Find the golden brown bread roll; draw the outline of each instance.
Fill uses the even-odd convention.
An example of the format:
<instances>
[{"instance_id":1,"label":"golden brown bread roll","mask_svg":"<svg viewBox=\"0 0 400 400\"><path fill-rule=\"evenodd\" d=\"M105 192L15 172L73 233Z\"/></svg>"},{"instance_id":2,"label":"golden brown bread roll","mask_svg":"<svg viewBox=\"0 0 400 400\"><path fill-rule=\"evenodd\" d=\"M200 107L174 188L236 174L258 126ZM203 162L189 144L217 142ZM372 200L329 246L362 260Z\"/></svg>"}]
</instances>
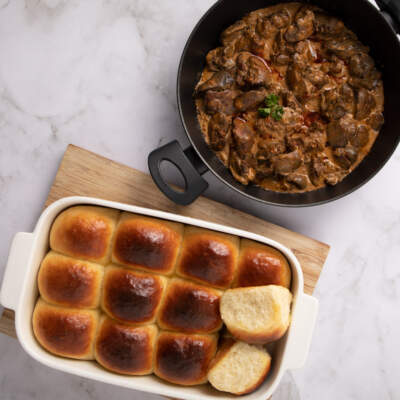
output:
<instances>
[{"instance_id":1,"label":"golden brown bread roll","mask_svg":"<svg viewBox=\"0 0 400 400\"><path fill-rule=\"evenodd\" d=\"M114 232L119 211L107 208L94 206L74 206L60 213L55 220L52 226L50 234L50 247L57 252L73 257L87 260L102 264L107 264L110 260L111 242Z\"/></svg>"},{"instance_id":2,"label":"golden brown bread roll","mask_svg":"<svg viewBox=\"0 0 400 400\"><path fill-rule=\"evenodd\" d=\"M66 210L57 217L50 232L50 243L52 249L42 262L38 277L39 291L43 297L38 300L33 316L33 330L38 341L48 352L65 357L84 359L96 359L104 368L117 373L129 375L143 375L153 373L170 382L183 385L197 385L207 381L207 371L215 388L237 394L248 393L260 384L269 370L270 360L268 353L258 347L235 341L231 336L229 346L224 344L214 361L210 364L216 353L218 337L215 333L222 328L222 312L229 331L235 338L252 343L266 343L280 338L289 326L291 294L287 289L274 285L236 289L225 292L223 305L220 290L235 286L262 285L266 281L290 287L291 272L288 262L282 254L266 245L218 232L125 212L119 215L117 211L95 206L76 206ZM105 314L101 318L98 310L82 309L98 307L100 302ZM162 275L172 275L175 271L181 278L168 278ZM157 339L158 331L155 320L163 331ZM235 381L226 378L226 369ZM109 264L111 259L120 265Z\"/></svg>"},{"instance_id":3,"label":"golden brown bread roll","mask_svg":"<svg viewBox=\"0 0 400 400\"><path fill-rule=\"evenodd\" d=\"M107 266L105 272L102 294L102 308L109 316L123 322L136 324L154 322L167 282L166 277L136 271L116 266Z\"/></svg>"},{"instance_id":4,"label":"golden brown bread roll","mask_svg":"<svg viewBox=\"0 0 400 400\"><path fill-rule=\"evenodd\" d=\"M218 352L212 361L208 373L208 380L213 387L220 391L228 392L237 395L241 395L249 393L255 390L262 384L269 372L271 365L271 357L266 349L261 346L252 345L229 338L225 338L219 346Z\"/></svg>"},{"instance_id":5,"label":"golden brown bread roll","mask_svg":"<svg viewBox=\"0 0 400 400\"><path fill-rule=\"evenodd\" d=\"M239 238L231 235L192 226L186 226L180 256L177 265L177 274L185 278L188 278L207 285L222 289L230 287L236 271L239 248Z\"/></svg>"},{"instance_id":6,"label":"golden brown bread roll","mask_svg":"<svg viewBox=\"0 0 400 400\"><path fill-rule=\"evenodd\" d=\"M95 345L95 357L98 363L107 369L117 373L131 375L142 375L151 374L153 369L153 355L158 331L156 325L132 326L118 322L107 317L103 316L100 323Z\"/></svg>"},{"instance_id":7,"label":"golden brown bread roll","mask_svg":"<svg viewBox=\"0 0 400 400\"><path fill-rule=\"evenodd\" d=\"M168 286L159 311L157 320L160 328L167 330L179 331L187 333L209 333L214 332L220 329L222 325L219 309L219 305L221 293L214 289L205 287L182 279L175 278L170 281Z\"/></svg>"},{"instance_id":8,"label":"golden brown bread roll","mask_svg":"<svg viewBox=\"0 0 400 400\"><path fill-rule=\"evenodd\" d=\"M290 322L290 306L292 299L292 295L288 289L281 286L273 285L266 286L248 287L243 288L229 289L222 295L220 305L221 316L229 331L236 339L252 344L265 344L279 339L285 334Z\"/></svg>"},{"instance_id":9,"label":"golden brown bread roll","mask_svg":"<svg viewBox=\"0 0 400 400\"><path fill-rule=\"evenodd\" d=\"M236 287L261 286L273 284L283 286L289 289L291 281L291 269L285 256L277 250L271 247L252 240L245 239L241 239L240 252L238 266L237 278L233 286Z\"/></svg>"},{"instance_id":10,"label":"golden brown bread roll","mask_svg":"<svg viewBox=\"0 0 400 400\"><path fill-rule=\"evenodd\" d=\"M99 307L100 293L104 267L87 261L82 261L50 251L43 260L39 271L38 280L39 291L42 297L46 302L68 307L85 308L94 308Z\"/></svg>"},{"instance_id":11,"label":"golden brown bread roll","mask_svg":"<svg viewBox=\"0 0 400 400\"><path fill-rule=\"evenodd\" d=\"M183 230L182 224L130 213L123 213L117 227L114 241L112 257L113 262L131 267L162 274L169 275L174 272L176 261L181 245Z\"/></svg>"},{"instance_id":12,"label":"golden brown bread roll","mask_svg":"<svg viewBox=\"0 0 400 400\"><path fill-rule=\"evenodd\" d=\"M49 352L57 355L70 358L90 360L94 359L93 351L95 335L99 318L99 314L97 310L91 310L64 308L46 303L40 297L34 309L33 318L33 330L36 338L41 345Z\"/></svg>"},{"instance_id":13,"label":"golden brown bread roll","mask_svg":"<svg viewBox=\"0 0 400 400\"><path fill-rule=\"evenodd\" d=\"M217 335L192 335L180 333L168 332L161 332L157 341L154 369L154 373L159 377L172 383L183 385L195 385L207 382L207 373L209 365L215 354L217 346Z\"/></svg>"}]
</instances>

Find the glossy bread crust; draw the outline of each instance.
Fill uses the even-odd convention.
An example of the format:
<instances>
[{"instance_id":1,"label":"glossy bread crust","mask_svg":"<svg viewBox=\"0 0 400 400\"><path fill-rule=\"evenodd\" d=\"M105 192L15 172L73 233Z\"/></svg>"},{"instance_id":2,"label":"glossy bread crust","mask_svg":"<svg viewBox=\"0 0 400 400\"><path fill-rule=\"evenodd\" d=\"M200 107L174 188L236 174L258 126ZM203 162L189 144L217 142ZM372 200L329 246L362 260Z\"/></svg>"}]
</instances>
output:
<instances>
[{"instance_id":1,"label":"glossy bread crust","mask_svg":"<svg viewBox=\"0 0 400 400\"><path fill-rule=\"evenodd\" d=\"M221 292L214 289L205 287L182 279L174 278L169 284L158 315L158 323L161 329L184 332L187 333L210 333L218 331L222 326L222 322L220 314L219 307Z\"/></svg>"},{"instance_id":2,"label":"glossy bread crust","mask_svg":"<svg viewBox=\"0 0 400 400\"><path fill-rule=\"evenodd\" d=\"M291 270L284 256L276 250L256 242L219 232L145 216L94 206L75 206L61 212L55 220L50 231L50 251L42 261L38 276L39 297L33 313L32 322L35 337L44 349L55 355L74 359L95 360L104 368L112 372L125 375L145 375L153 373L171 383L187 386L206 383L212 366L219 368L209 381L218 389L236 394L244 394L256 389L264 379L269 368L255 367L250 359L251 350L243 351L236 357L237 338L249 343L265 343L280 338L288 328L291 294L287 289L277 286L278 293L273 296L261 295L254 301L247 291L225 307L224 321L229 331L223 331L223 297L227 292L261 288L235 288L239 286L274 284L290 287ZM217 355L218 331L228 337L222 344ZM261 315L266 316L263 327L256 329L252 321L259 321ZM236 360L227 377L224 365L232 359ZM230 373L237 376L236 385L230 385ZM278 308L288 311L282 316ZM282 290L288 292L281 298Z\"/></svg>"},{"instance_id":3,"label":"glossy bread crust","mask_svg":"<svg viewBox=\"0 0 400 400\"><path fill-rule=\"evenodd\" d=\"M228 332L228 336L220 336L218 347L218 349L215 356L212 360L209 366L209 370L210 370L220 361L228 354L229 350L233 347L236 342L236 341Z\"/></svg>"},{"instance_id":4,"label":"glossy bread crust","mask_svg":"<svg viewBox=\"0 0 400 400\"><path fill-rule=\"evenodd\" d=\"M39 271L38 280L38 285L39 291L43 299L49 303L67 307L86 308L95 308L99 306L101 287L104 267L100 265L89 262L76 259L50 251L43 260Z\"/></svg>"},{"instance_id":5,"label":"glossy bread crust","mask_svg":"<svg viewBox=\"0 0 400 400\"><path fill-rule=\"evenodd\" d=\"M217 335L191 335L179 333L167 332L161 332L157 341L154 371L157 376L169 382L182 385L197 385L207 382L207 372L211 361L216 353L217 345Z\"/></svg>"},{"instance_id":6,"label":"glossy bread crust","mask_svg":"<svg viewBox=\"0 0 400 400\"><path fill-rule=\"evenodd\" d=\"M277 250L267 245L246 239L241 239L240 253L238 267L237 277L233 287L263 286L272 284L290 288L291 280L291 268L285 256Z\"/></svg>"},{"instance_id":7,"label":"glossy bread crust","mask_svg":"<svg viewBox=\"0 0 400 400\"><path fill-rule=\"evenodd\" d=\"M95 357L98 363L107 369L117 373L129 375L144 375L151 374L153 370L153 354L158 331L156 325L148 325L137 327L131 326L118 322L107 317L102 317L95 344Z\"/></svg>"},{"instance_id":8,"label":"glossy bread crust","mask_svg":"<svg viewBox=\"0 0 400 400\"><path fill-rule=\"evenodd\" d=\"M130 213L122 213L116 232L113 246L112 259L114 263L120 264L135 268L166 275L171 275L174 271L176 262L180 249L183 231L183 226L182 224Z\"/></svg>"},{"instance_id":9,"label":"glossy bread crust","mask_svg":"<svg viewBox=\"0 0 400 400\"><path fill-rule=\"evenodd\" d=\"M177 266L177 274L185 278L191 279L200 283L222 289L229 288L234 278L236 269L239 250L239 238L235 236L192 226L186 226L185 229L181 252Z\"/></svg>"},{"instance_id":10,"label":"glossy bread crust","mask_svg":"<svg viewBox=\"0 0 400 400\"><path fill-rule=\"evenodd\" d=\"M102 309L111 317L123 322L134 324L147 323L154 322L164 293L167 282L165 277L139 272L133 270L115 266L107 266L105 272L102 295Z\"/></svg>"},{"instance_id":11,"label":"glossy bread crust","mask_svg":"<svg viewBox=\"0 0 400 400\"><path fill-rule=\"evenodd\" d=\"M92 261L104 265L110 261L111 244L119 212L120 211L108 208L93 206L75 206L67 209L58 215L52 226L50 234L50 247L55 251L73 257Z\"/></svg>"},{"instance_id":12,"label":"glossy bread crust","mask_svg":"<svg viewBox=\"0 0 400 400\"><path fill-rule=\"evenodd\" d=\"M265 368L260 375L258 380L251 386L246 389L246 390L239 393L236 394L238 395L243 395L248 394L253 392L260 387L267 377L269 373L271 368L271 364L269 364L268 367Z\"/></svg>"},{"instance_id":13,"label":"glossy bread crust","mask_svg":"<svg viewBox=\"0 0 400 400\"><path fill-rule=\"evenodd\" d=\"M40 298L35 307L33 315L33 330L36 338L41 345L49 352L63 357L88 360L94 360L93 349L94 342L99 316L98 311L67 308L63 308L49 304Z\"/></svg>"}]
</instances>

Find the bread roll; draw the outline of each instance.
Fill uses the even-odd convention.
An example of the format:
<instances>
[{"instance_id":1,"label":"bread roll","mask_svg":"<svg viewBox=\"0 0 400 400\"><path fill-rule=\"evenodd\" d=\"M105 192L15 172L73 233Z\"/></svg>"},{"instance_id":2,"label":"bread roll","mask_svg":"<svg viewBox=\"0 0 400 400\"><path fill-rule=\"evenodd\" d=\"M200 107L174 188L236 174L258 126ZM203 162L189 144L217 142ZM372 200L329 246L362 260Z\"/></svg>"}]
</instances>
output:
<instances>
[{"instance_id":1,"label":"bread roll","mask_svg":"<svg viewBox=\"0 0 400 400\"><path fill-rule=\"evenodd\" d=\"M87 260L102 264L106 264L110 261L111 241L114 232L119 211L107 208L94 206L74 206L64 211L57 216L52 226L50 234L50 247L57 252L73 257Z\"/></svg>"},{"instance_id":2,"label":"bread roll","mask_svg":"<svg viewBox=\"0 0 400 400\"><path fill-rule=\"evenodd\" d=\"M165 277L149 274L139 272L114 266L107 266L105 272L102 295L102 308L109 316L123 322L136 324L141 323L150 323L155 321L157 311L158 311L167 281Z\"/></svg>"},{"instance_id":3,"label":"bread roll","mask_svg":"<svg viewBox=\"0 0 400 400\"><path fill-rule=\"evenodd\" d=\"M188 278L201 283L222 289L230 287L236 271L239 245L239 238L231 235L187 225L185 228L181 252L177 266L177 274L185 278Z\"/></svg>"},{"instance_id":4,"label":"bread roll","mask_svg":"<svg viewBox=\"0 0 400 400\"><path fill-rule=\"evenodd\" d=\"M48 304L43 300L40 297L34 309L33 318L33 330L36 338L41 345L49 352L60 356L71 358L89 360L94 359L93 350L94 340L99 317L99 311L68 308L62 308L58 306Z\"/></svg>"},{"instance_id":5,"label":"bread roll","mask_svg":"<svg viewBox=\"0 0 400 400\"><path fill-rule=\"evenodd\" d=\"M214 332L220 329L222 325L219 309L219 304L221 293L215 289L207 288L185 280L174 278L169 284L158 315L158 323L161 329L179 331L187 333L209 333Z\"/></svg>"},{"instance_id":6,"label":"bread roll","mask_svg":"<svg viewBox=\"0 0 400 400\"><path fill-rule=\"evenodd\" d=\"M269 246L253 241L245 239L241 239L240 253L237 277L234 287L262 286L271 284L283 286L289 289L291 281L291 269L285 256L277 250Z\"/></svg>"},{"instance_id":7,"label":"bread roll","mask_svg":"<svg viewBox=\"0 0 400 400\"><path fill-rule=\"evenodd\" d=\"M183 225L181 224L159 219L128 213L123 213L117 228L113 248L112 258L113 262L131 267L162 274L169 275L173 273L181 244L183 231Z\"/></svg>"},{"instance_id":8,"label":"bread roll","mask_svg":"<svg viewBox=\"0 0 400 400\"><path fill-rule=\"evenodd\" d=\"M153 369L153 355L157 334L157 327L154 325L148 325L137 327L127 325L113 320L107 317L103 316L101 320L98 333L95 344L95 357L98 363L107 369L120 374L135 375L142 375L151 374Z\"/></svg>"},{"instance_id":9,"label":"bread roll","mask_svg":"<svg viewBox=\"0 0 400 400\"><path fill-rule=\"evenodd\" d=\"M195 385L207 382L207 373L210 362L215 354L217 346L217 335L190 335L181 333L165 332L161 332L157 341L154 369L154 373L159 377L169 382L181 385Z\"/></svg>"},{"instance_id":10,"label":"bread roll","mask_svg":"<svg viewBox=\"0 0 400 400\"><path fill-rule=\"evenodd\" d=\"M82 261L50 251L43 260L39 271L38 280L39 291L43 299L49 303L68 307L85 308L95 308L99 306L100 292L104 267L87 261Z\"/></svg>"},{"instance_id":11,"label":"bread roll","mask_svg":"<svg viewBox=\"0 0 400 400\"><path fill-rule=\"evenodd\" d=\"M262 384L270 369L271 363L271 358L268 352L261 346L252 345L231 339L224 339L220 345L216 356L211 363L208 375L208 380L213 387L220 391L228 392L237 395L241 395L249 393L255 390Z\"/></svg>"},{"instance_id":12,"label":"bread roll","mask_svg":"<svg viewBox=\"0 0 400 400\"><path fill-rule=\"evenodd\" d=\"M292 296L289 290L281 286L271 285L266 286L251 287L231 289L227 290L222 296L220 306L221 316L228 329L235 338L253 344L263 344L277 340L284 335L289 325L290 317L290 307Z\"/></svg>"}]
</instances>

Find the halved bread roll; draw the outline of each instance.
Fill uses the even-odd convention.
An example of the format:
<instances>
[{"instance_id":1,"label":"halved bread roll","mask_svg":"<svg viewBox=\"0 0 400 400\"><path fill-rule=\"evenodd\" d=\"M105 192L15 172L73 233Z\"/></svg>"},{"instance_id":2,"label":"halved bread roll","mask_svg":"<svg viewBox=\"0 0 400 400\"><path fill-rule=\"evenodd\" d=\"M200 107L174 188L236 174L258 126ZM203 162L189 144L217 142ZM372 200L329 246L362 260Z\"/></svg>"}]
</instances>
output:
<instances>
[{"instance_id":1,"label":"halved bread roll","mask_svg":"<svg viewBox=\"0 0 400 400\"><path fill-rule=\"evenodd\" d=\"M215 389L226 392L238 395L246 394L255 390L262 384L270 369L271 363L271 357L267 351L261 346L252 345L229 338L225 338L220 346L216 356L212 362L208 374L208 380Z\"/></svg>"},{"instance_id":2,"label":"halved bread roll","mask_svg":"<svg viewBox=\"0 0 400 400\"><path fill-rule=\"evenodd\" d=\"M222 295L220 303L220 310L222 319L233 336L238 339L253 344L263 344L280 339L285 333L289 325L290 319L290 306L292 299L292 295L288 289L281 286L271 285L266 286L250 287L232 289L228 290Z\"/></svg>"}]
</instances>

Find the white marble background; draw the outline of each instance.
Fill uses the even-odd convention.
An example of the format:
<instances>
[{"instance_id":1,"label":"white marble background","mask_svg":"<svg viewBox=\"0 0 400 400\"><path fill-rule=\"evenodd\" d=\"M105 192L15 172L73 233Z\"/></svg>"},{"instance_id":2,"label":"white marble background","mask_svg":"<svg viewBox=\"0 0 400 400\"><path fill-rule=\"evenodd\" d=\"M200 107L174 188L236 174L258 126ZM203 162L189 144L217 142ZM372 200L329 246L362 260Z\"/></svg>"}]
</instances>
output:
<instances>
[{"instance_id":1,"label":"white marble background","mask_svg":"<svg viewBox=\"0 0 400 400\"><path fill-rule=\"evenodd\" d=\"M187 142L177 114L175 84L179 56L192 27L214 0L84 0L0 0L0 270L4 268L11 239L15 232L32 230L67 144L74 143L146 172L146 157L150 150L175 138ZM320 312L309 359L304 368L286 376L273 400L400 399L400 312L400 184L400 153L399 149L378 176L354 194L328 205L306 209L286 209L264 206L243 198L219 184L209 173L206 177L212 185L206 195L331 244L332 249L315 294L320 300ZM50 370L29 359L16 340L0 335L0 399L8 400L127 399L155 399L157 397L89 381Z\"/></svg>"}]
</instances>

